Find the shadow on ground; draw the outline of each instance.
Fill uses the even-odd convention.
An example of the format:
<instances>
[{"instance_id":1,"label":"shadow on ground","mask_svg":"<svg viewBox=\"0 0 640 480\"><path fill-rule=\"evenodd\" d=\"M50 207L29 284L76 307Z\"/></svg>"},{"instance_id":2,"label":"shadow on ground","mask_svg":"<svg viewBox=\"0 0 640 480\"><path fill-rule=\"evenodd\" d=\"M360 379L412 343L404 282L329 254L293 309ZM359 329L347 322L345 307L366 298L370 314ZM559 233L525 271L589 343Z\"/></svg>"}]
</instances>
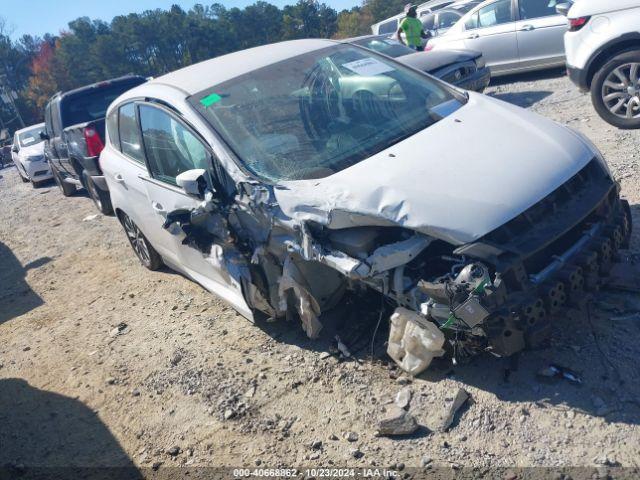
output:
<instances>
[{"instance_id":1,"label":"shadow on ground","mask_svg":"<svg viewBox=\"0 0 640 480\"><path fill-rule=\"evenodd\" d=\"M491 78L490 86L496 86L524 82L529 82L547 79L560 78L566 75L566 69L558 67L552 69L530 72L509 75Z\"/></svg>"},{"instance_id":2,"label":"shadow on ground","mask_svg":"<svg viewBox=\"0 0 640 480\"><path fill-rule=\"evenodd\" d=\"M11 378L0 380L0 443L0 466L5 474L13 472L16 478L117 478L136 479L142 477L116 439L93 411L77 400L35 388L22 379Z\"/></svg>"},{"instance_id":3,"label":"shadow on ground","mask_svg":"<svg viewBox=\"0 0 640 480\"><path fill-rule=\"evenodd\" d=\"M38 268L52 260L48 257L42 257L24 266L22 266L9 247L0 241L0 264L2 267L0 270L0 324L26 313L42 305L44 302L31 288L28 284L25 279L28 270Z\"/></svg>"},{"instance_id":4,"label":"shadow on ground","mask_svg":"<svg viewBox=\"0 0 640 480\"><path fill-rule=\"evenodd\" d=\"M527 91L525 92L493 93L487 94L494 98L525 108L530 107L551 95L554 92L548 91Z\"/></svg>"}]
</instances>

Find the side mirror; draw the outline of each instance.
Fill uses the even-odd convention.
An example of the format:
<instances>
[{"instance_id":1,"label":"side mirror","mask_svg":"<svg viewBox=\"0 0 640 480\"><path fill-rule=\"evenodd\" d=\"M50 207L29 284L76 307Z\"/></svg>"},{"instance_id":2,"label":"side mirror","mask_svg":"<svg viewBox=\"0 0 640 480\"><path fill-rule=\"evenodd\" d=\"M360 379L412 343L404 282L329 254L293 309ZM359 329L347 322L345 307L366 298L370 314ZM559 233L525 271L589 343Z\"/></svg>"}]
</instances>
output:
<instances>
[{"instance_id":1,"label":"side mirror","mask_svg":"<svg viewBox=\"0 0 640 480\"><path fill-rule=\"evenodd\" d=\"M41 140L49 140L50 138L48 134L46 132L42 131L39 134Z\"/></svg>"},{"instance_id":2,"label":"side mirror","mask_svg":"<svg viewBox=\"0 0 640 480\"><path fill-rule=\"evenodd\" d=\"M204 194L207 184L205 177L206 171L205 169L192 169L179 174L176 178L177 185L185 191L188 195L201 198Z\"/></svg>"},{"instance_id":3,"label":"side mirror","mask_svg":"<svg viewBox=\"0 0 640 480\"><path fill-rule=\"evenodd\" d=\"M19 149L18 145L13 145L11 149L12 152L17 153L19 152Z\"/></svg>"},{"instance_id":4,"label":"side mirror","mask_svg":"<svg viewBox=\"0 0 640 480\"><path fill-rule=\"evenodd\" d=\"M571 2L564 2L566 3L561 3L556 5L556 12L561 15L566 16L568 16L569 11L573 5Z\"/></svg>"}]
</instances>

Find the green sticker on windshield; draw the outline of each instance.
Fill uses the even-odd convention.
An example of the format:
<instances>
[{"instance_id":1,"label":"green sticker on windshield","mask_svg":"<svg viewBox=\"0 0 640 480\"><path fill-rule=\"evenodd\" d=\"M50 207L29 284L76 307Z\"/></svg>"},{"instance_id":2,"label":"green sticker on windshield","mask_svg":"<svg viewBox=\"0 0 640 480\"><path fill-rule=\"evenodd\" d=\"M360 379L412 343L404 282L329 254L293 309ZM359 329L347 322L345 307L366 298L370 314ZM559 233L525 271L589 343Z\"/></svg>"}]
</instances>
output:
<instances>
[{"instance_id":1,"label":"green sticker on windshield","mask_svg":"<svg viewBox=\"0 0 640 480\"><path fill-rule=\"evenodd\" d=\"M219 94L215 93L213 93L201 99L200 102L205 108L207 108L216 103L222 100L222 98Z\"/></svg>"}]
</instances>

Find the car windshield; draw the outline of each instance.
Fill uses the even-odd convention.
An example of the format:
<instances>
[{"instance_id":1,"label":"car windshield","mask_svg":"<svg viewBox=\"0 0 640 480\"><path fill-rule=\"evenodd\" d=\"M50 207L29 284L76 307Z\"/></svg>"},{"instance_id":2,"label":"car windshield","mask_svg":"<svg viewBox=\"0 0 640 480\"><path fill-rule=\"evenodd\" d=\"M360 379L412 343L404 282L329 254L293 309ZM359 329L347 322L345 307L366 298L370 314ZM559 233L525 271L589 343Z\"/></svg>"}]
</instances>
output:
<instances>
[{"instance_id":1,"label":"car windshield","mask_svg":"<svg viewBox=\"0 0 640 480\"><path fill-rule=\"evenodd\" d=\"M29 130L22 132L18 134L18 140L21 148L32 146L42 142L43 141L40 137L40 132L44 131L44 127L36 127Z\"/></svg>"},{"instance_id":2,"label":"car windshield","mask_svg":"<svg viewBox=\"0 0 640 480\"><path fill-rule=\"evenodd\" d=\"M415 51L395 40L387 38L375 37L370 38L366 38L354 41L353 43L388 56L395 58L415 53Z\"/></svg>"},{"instance_id":3,"label":"car windshield","mask_svg":"<svg viewBox=\"0 0 640 480\"><path fill-rule=\"evenodd\" d=\"M218 85L190 97L189 101L223 138L247 170L264 180L272 182L326 177L353 165L432 125L462 106L467 98L431 78L368 50L348 45L338 45L298 56L251 72Z\"/></svg>"}]
</instances>

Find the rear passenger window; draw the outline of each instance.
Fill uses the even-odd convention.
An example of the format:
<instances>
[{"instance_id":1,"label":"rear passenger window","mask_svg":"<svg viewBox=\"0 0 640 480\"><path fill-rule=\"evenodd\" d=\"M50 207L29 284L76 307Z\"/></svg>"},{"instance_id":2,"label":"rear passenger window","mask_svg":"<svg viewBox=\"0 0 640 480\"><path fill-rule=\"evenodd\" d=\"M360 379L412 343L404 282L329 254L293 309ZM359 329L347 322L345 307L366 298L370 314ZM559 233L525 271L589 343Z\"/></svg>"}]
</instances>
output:
<instances>
[{"instance_id":1,"label":"rear passenger window","mask_svg":"<svg viewBox=\"0 0 640 480\"><path fill-rule=\"evenodd\" d=\"M51 114L51 103L46 104L45 113L45 130L47 134L51 137L53 137L53 128Z\"/></svg>"},{"instance_id":2,"label":"rear passenger window","mask_svg":"<svg viewBox=\"0 0 640 480\"><path fill-rule=\"evenodd\" d=\"M62 127L60 123L59 111L59 101L51 101L51 112L50 112L52 119L52 123L51 121L53 133L54 137L59 137L62 131Z\"/></svg>"},{"instance_id":3,"label":"rear passenger window","mask_svg":"<svg viewBox=\"0 0 640 480\"><path fill-rule=\"evenodd\" d=\"M106 119L106 127L107 135L109 142L116 150L120 150L120 145L118 129L118 109L113 109Z\"/></svg>"},{"instance_id":4,"label":"rear passenger window","mask_svg":"<svg viewBox=\"0 0 640 480\"><path fill-rule=\"evenodd\" d=\"M491 27L502 24L513 22L512 7L511 0L499 0L484 7L479 10L468 19L465 24L466 30Z\"/></svg>"},{"instance_id":5,"label":"rear passenger window","mask_svg":"<svg viewBox=\"0 0 640 480\"><path fill-rule=\"evenodd\" d=\"M175 185L177 176L185 171L198 168L209 169L209 152L198 138L185 126L168 113L155 107L145 105L141 105L139 111L143 140L148 163L152 176L159 180Z\"/></svg>"},{"instance_id":6,"label":"rear passenger window","mask_svg":"<svg viewBox=\"0 0 640 480\"><path fill-rule=\"evenodd\" d=\"M556 4L562 3L555 0L519 0L520 17L522 20L533 19L548 16L559 15L556 11Z\"/></svg>"},{"instance_id":7,"label":"rear passenger window","mask_svg":"<svg viewBox=\"0 0 640 480\"><path fill-rule=\"evenodd\" d=\"M120 144L122 153L126 155L130 158L140 163L144 163L144 154L142 148L142 144L141 137L136 118L135 107L135 103L129 103L119 108L119 132Z\"/></svg>"}]
</instances>

